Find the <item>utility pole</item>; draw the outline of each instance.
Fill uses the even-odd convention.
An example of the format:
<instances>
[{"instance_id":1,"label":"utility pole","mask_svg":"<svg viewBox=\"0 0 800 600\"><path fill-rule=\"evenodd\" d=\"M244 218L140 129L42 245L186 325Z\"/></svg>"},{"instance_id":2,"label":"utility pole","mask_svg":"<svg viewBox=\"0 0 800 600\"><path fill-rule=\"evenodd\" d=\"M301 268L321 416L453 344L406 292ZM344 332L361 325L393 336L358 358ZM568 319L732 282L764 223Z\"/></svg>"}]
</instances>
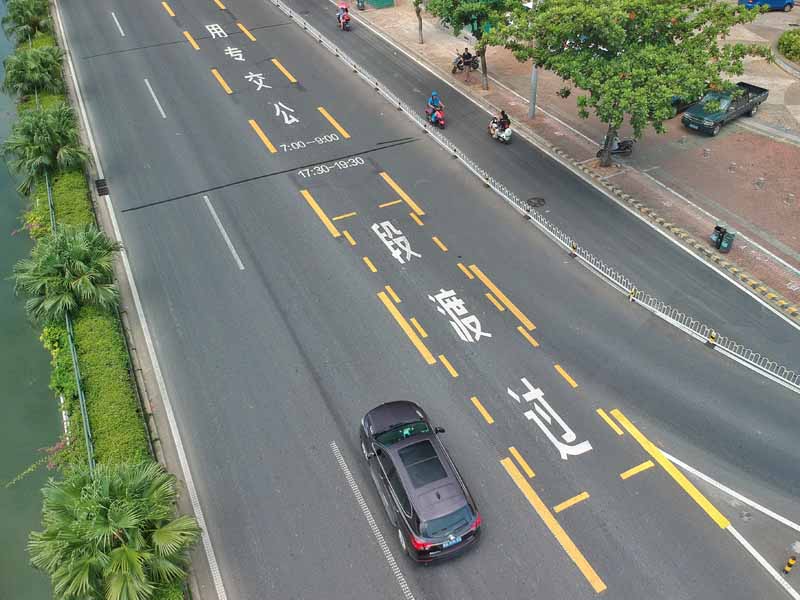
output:
<instances>
[{"instance_id":1,"label":"utility pole","mask_svg":"<svg viewBox=\"0 0 800 600\"><path fill-rule=\"evenodd\" d=\"M530 101L528 109L528 118L533 118L536 113L536 106L538 83L538 67L534 61L531 69L530 90ZM530 10L534 10L534 1L532 1L522 4ZM542 0L535 0L535 6L538 7ZM531 40L531 46L535 45L535 40Z\"/></svg>"}]
</instances>

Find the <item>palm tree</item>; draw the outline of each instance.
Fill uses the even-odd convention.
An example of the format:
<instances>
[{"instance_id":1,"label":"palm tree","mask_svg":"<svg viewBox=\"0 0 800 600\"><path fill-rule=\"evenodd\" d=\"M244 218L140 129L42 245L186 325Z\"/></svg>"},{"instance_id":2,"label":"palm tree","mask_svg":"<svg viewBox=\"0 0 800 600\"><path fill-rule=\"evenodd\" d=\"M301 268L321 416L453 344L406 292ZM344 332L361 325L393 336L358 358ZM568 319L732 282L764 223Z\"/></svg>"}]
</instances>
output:
<instances>
[{"instance_id":1,"label":"palm tree","mask_svg":"<svg viewBox=\"0 0 800 600\"><path fill-rule=\"evenodd\" d=\"M2 19L2 25L7 35L16 37L18 42L31 38L38 32L50 32L52 24L47 0L9 0L6 4L6 14Z\"/></svg>"},{"instance_id":2,"label":"palm tree","mask_svg":"<svg viewBox=\"0 0 800 600\"><path fill-rule=\"evenodd\" d=\"M157 462L139 464L97 465L93 480L86 469L71 473L62 481L50 480L43 490L43 531L30 533L28 549L33 565L50 575L55 597L64 600L106 599L111 600L146 600L159 586L185 579L189 548L198 540L200 529L192 516L175 516L176 489L174 476L165 472Z\"/></svg>"},{"instance_id":3,"label":"palm tree","mask_svg":"<svg viewBox=\"0 0 800 600\"><path fill-rule=\"evenodd\" d=\"M63 319L66 314L72 314L82 306L98 306L104 309L110 309L117 306L119 294L113 279L113 254L121 249L120 243L111 240L92 224L81 228L64 228L41 239L34 247L29 258L21 260L14 266L15 290L29 297L26 303L26 309L30 317L37 322L45 322Z\"/></svg>"},{"instance_id":4,"label":"palm tree","mask_svg":"<svg viewBox=\"0 0 800 600\"><path fill-rule=\"evenodd\" d=\"M61 77L61 62L63 55L61 49L55 46L46 46L39 48L20 48L4 60L5 77L1 88L7 93L23 96L30 95L37 91L57 93L63 90L63 81Z\"/></svg>"},{"instance_id":5,"label":"palm tree","mask_svg":"<svg viewBox=\"0 0 800 600\"><path fill-rule=\"evenodd\" d=\"M56 171L74 169L83 166L88 156L87 151L81 146L79 133L72 109L65 102L54 107L29 111L22 114L14 124L10 135L3 143L0 151L8 160L9 166L15 171L24 175L23 180L18 189L21 193L29 194L36 180L44 176L45 172L52 174Z\"/></svg>"}]
</instances>

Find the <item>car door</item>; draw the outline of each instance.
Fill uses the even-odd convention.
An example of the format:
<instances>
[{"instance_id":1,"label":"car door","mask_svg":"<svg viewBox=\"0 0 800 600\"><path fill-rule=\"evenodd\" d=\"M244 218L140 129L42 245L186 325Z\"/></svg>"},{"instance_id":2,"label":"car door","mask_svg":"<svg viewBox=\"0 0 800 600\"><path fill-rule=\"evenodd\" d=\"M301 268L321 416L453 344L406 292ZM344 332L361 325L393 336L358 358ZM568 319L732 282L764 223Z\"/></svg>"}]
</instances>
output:
<instances>
[{"instance_id":1,"label":"car door","mask_svg":"<svg viewBox=\"0 0 800 600\"><path fill-rule=\"evenodd\" d=\"M390 487L389 478L394 475L396 471L391 459L386 452L376 452L377 460L373 461L375 465L373 478L378 489L380 497L392 526L397 526L398 520L398 508Z\"/></svg>"}]
</instances>

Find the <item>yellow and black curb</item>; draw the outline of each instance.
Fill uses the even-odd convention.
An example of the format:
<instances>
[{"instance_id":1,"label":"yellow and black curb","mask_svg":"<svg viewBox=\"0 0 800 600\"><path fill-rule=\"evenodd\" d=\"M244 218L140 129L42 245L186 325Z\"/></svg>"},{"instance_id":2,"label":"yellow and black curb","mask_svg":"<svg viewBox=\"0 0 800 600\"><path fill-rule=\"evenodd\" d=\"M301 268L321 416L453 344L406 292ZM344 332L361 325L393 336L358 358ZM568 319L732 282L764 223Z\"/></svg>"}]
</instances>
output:
<instances>
[{"instance_id":1,"label":"yellow and black curb","mask_svg":"<svg viewBox=\"0 0 800 600\"><path fill-rule=\"evenodd\" d=\"M666 220L650 207L626 193L618 187L600 178L599 174L585 165L581 164L561 149L550 145L551 150L560 157L570 162L573 166L593 179L598 184L607 189L618 198L635 209L641 214L660 227L680 239L683 245L706 261L715 264L729 273L736 279L757 293L773 306L795 320L800 321L800 306L792 303L768 286L716 252L705 241L699 241L687 231Z\"/></svg>"}]
</instances>

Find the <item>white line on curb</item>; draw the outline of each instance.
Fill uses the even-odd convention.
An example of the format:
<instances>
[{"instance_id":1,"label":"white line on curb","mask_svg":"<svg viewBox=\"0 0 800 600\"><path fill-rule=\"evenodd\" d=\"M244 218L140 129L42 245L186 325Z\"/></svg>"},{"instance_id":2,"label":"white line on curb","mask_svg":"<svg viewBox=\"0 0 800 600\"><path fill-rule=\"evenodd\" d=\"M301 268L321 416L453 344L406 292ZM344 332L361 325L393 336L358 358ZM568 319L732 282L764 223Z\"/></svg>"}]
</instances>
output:
<instances>
[{"instance_id":1,"label":"white line on curb","mask_svg":"<svg viewBox=\"0 0 800 600\"><path fill-rule=\"evenodd\" d=\"M800 525L786 518L742 495L728 487L701 472L662 450L665 457L682 469L711 485L717 488L743 503L751 507L776 520L782 524L800 533Z\"/></svg>"},{"instance_id":2,"label":"white line on curb","mask_svg":"<svg viewBox=\"0 0 800 600\"><path fill-rule=\"evenodd\" d=\"M516 133L534 147L555 161L637 219L667 240L681 249L690 257L715 272L721 277L744 292L759 304L769 310L794 328L800 331L800 324L795 323L786 315L781 312L734 278L728 273L703 259L669 233L653 223L646 217L618 198L610 191L601 186L596 185L590 177L576 168L568 161L552 152L517 128ZM357 22L364 26L378 37L443 83L485 112L491 114L485 107L472 97L466 94L452 83L444 78L431 67L421 61L363 19L359 19L354 16ZM560 123L570 129L574 129L562 121L546 113ZM579 134L583 137L594 144L595 142L583 134ZM333 4L337 4L337 0L327 0ZM520 94L516 95L524 99Z\"/></svg>"},{"instance_id":3,"label":"white line on curb","mask_svg":"<svg viewBox=\"0 0 800 600\"><path fill-rule=\"evenodd\" d=\"M121 37L126 37L126 35L121 26L114 12L112 10L111 14L114 21L120 33Z\"/></svg>"},{"instance_id":4,"label":"white line on curb","mask_svg":"<svg viewBox=\"0 0 800 600\"><path fill-rule=\"evenodd\" d=\"M414 597L388 545L376 523L374 518L360 491L360 490L335 441L331 441L330 446L339 466L343 472L346 480L353 493L358 504L367 521L369 526L377 541L393 573L394 574L406 600L414 600Z\"/></svg>"},{"instance_id":5,"label":"white line on curb","mask_svg":"<svg viewBox=\"0 0 800 600\"><path fill-rule=\"evenodd\" d=\"M729 526L727 529L733 536L778 583L791 597L794 600L800 600L800 594L791 587L777 571L769 563L733 526Z\"/></svg>"},{"instance_id":6,"label":"white line on curb","mask_svg":"<svg viewBox=\"0 0 800 600\"><path fill-rule=\"evenodd\" d=\"M213 548L186 455L158 359L154 347L139 295L126 252L120 252L123 266L130 285L137 314L141 324L146 345L149 354L176 448L184 480L196 518L201 529L201 537L217 595L220 600L227 600L227 597L215 553ZM88 116L78 82L62 18L58 0L54 0L54 6L67 60L77 99L81 116L86 128L91 150L99 177L103 179L103 172ZM106 199L115 237L118 241L122 240L110 195L106 195Z\"/></svg>"},{"instance_id":7,"label":"white line on curb","mask_svg":"<svg viewBox=\"0 0 800 600\"><path fill-rule=\"evenodd\" d=\"M163 119L166 119L167 117L158 99L155 94L153 89L147 78L144 78L144 81L149 91L151 96L155 103Z\"/></svg>"},{"instance_id":8,"label":"white line on curb","mask_svg":"<svg viewBox=\"0 0 800 600\"><path fill-rule=\"evenodd\" d=\"M203 196L206 205L210 212L217 226L237 264L239 270L244 270L245 268L240 258L229 237L220 220L207 195Z\"/></svg>"}]
</instances>

